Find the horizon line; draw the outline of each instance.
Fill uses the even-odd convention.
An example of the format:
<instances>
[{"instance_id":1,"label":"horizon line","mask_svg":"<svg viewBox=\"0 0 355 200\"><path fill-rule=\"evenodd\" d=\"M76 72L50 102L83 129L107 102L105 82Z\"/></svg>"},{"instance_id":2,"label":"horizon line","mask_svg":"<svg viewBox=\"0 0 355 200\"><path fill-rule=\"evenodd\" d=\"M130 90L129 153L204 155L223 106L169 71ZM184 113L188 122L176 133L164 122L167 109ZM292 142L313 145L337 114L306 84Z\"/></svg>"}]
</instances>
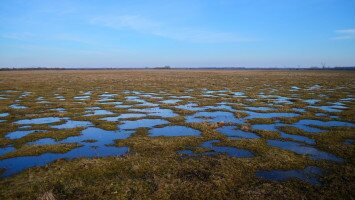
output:
<instances>
[{"instance_id":1,"label":"horizon line","mask_svg":"<svg viewBox=\"0 0 355 200\"><path fill-rule=\"evenodd\" d=\"M342 66L324 67L326 66L320 67L316 66L306 67L175 67L166 66L162 67L0 67L0 71L7 71L30 70L150 70L193 70L204 69L225 70L355 70L355 66Z\"/></svg>"}]
</instances>

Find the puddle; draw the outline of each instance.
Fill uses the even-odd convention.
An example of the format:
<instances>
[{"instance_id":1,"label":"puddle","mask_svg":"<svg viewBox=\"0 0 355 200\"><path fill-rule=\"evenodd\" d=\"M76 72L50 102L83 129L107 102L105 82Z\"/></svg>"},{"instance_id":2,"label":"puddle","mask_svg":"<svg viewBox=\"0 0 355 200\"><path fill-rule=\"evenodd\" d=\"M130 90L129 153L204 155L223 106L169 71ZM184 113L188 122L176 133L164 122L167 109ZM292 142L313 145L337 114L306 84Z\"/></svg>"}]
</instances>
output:
<instances>
[{"instance_id":1,"label":"puddle","mask_svg":"<svg viewBox=\"0 0 355 200\"><path fill-rule=\"evenodd\" d=\"M75 100L83 101L91 99L90 98L90 96L89 95L85 95L83 96L75 96L74 99Z\"/></svg>"},{"instance_id":2,"label":"puddle","mask_svg":"<svg viewBox=\"0 0 355 200\"><path fill-rule=\"evenodd\" d=\"M199 106L195 103L187 103L189 104L175 106L175 108L186 110L193 111L200 111L204 110L204 108L198 107Z\"/></svg>"},{"instance_id":3,"label":"puddle","mask_svg":"<svg viewBox=\"0 0 355 200\"><path fill-rule=\"evenodd\" d=\"M61 159L87 158L100 157L114 156L118 156L123 155L128 153L129 149L128 147L107 147L99 148L87 146L83 146L72 150L68 152L63 154L57 153L45 153L38 156L29 156L17 157L1 160L0 161L0 168L4 168L5 172L0 176L5 177L10 176L32 167L44 166L56 160Z\"/></svg>"},{"instance_id":4,"label":"puddle","mask_svg":"<svg viewBox=\"0 0 355 200\"><path fill-rule=\"evenodd\" d=\"M189 99L193 97L186 95L182 95L184 96L169 96L172 98L185 99Z\"/></svg>"},{"instance_id":5,"label":"puddle","mask_svg":"<svg viewBox=\"0 0 355 200\"><path fill-rule=\"evenodd\" d=\"M104 92L106 93L100 95L99 94L100 98L111 98L119 95L116 94Z\"/></svg>"},{"instance_id":6,"label":"puddle","mask_svg":"<svg viewBox=\"0 0 355 200\"><path fill-rule=\"evenodd\" d=\"M146 128L151 128L155 126L160 125L168 124L169 122L165 120L159 119L139 119L141 120L129 121L123 121L121 125L119 125L119 128L122 129L129 129Z\"/></svg>"},{"instance_id":7,"label":"puddle","mask_svg":"<svg viewBox=\"0 0 355 200\"><path fill-rule=\"evenodd\" d=\"M285 125L280 123L275 123L273 124L255 124L251 126L253 128L251 129L257 130L261 130L272 131L279 132L278 128L276 127L283 126Z\"/></svg>"},{"instance_id":8,"label":"puddle","mask_svg":"<svg viewBox=\"0 0 355 200\"><path fill-rule=\"evenodd\" d=\"M63 113L67 111L63 108L56 108L54 109L50 109L53 111L58 111L56 112Z\"/></svg>"},{"instance_id":9,"label":"puddle","mask_svg":"<svg viewBox=\"0 0 355 200\"><path fill-rule=\"evenodd\" d=\"M201 107L205 110L209 109L216 110L226 110L232 112L234 112L237 111L230 106L225 104L227 103L218 103L218 105L212 106L207 106Z\"/></svg>"},{"instance_id":10,"label":"puddle","mask_svg":"<svg viewBox=\"0 0 355 200\"><path fill-rule=\"evenodd\" d=\"M306 132L313 133L319 133L324 132L326 131L319 128L309 126L302 124L296 123L291 126L293 126Z\"/></svg>"},{"instance_id":11,"label":"puddle","mask_svg":"<svg viewBox=\"0 0 355 200\"><path fill-rule=\"evenodd\" d=\"M28 107L17 104L13 104L9 106L10 108L17 109L24 109L28 108Z\"/></svg>"},{"instance_id":12,"label":"puddle","mask_svg":"<svg viewBox=\"0 0 355 200\"><path fill-rule=\"evenodd\" d=\"M329 116L327 114L323 113L317 113L314 115L320 117L324 117Z\"/></svg>"},{"instance_id":13,"label":"puddle","mask_svg":"<svg viewBox=\"0 0 355 200\"><path fill-rule=\"evenodd\" d=\"M175 114L172 110L168 109L162 109L158 107L153 107L153 108L135 109L129 109L129 111L134 112L138 112L145 113L149 116L154 116L166 118L172 117L176 117L180 115Z\"/></svg>"},{"instance_id":14,"label":"puddle","mask_svg":"<svg viewBox=\"0 0 355 200\"><path fill-rule=\"evenodd\" d=\"M299 114L295 113L288 113L284 112L276 113L278 112L272 113L263 113L248 111L239 110L240 112L244 112L248 114L248 116L243 119L263 118L282 118L280 117L290 118L299 116Z\"/></svg>"},{"instance_id":15,"label":"puddle","mask_svg":"<svg viewBox=\"0 0 355 200\"><path fill-rule=\"evenodd\" d=\"M16 150L14 147L9 146L7 147L1 148L0 146L0 156L4 155L5 154L13 151Z\"/></svg>"},{"instance_id":16,"label":"puddle","mask_svg":"<svg viewBox=\"0 0 355 200\"><path fill-rule=\"evenodd\" d=\"M204 94L200 96L211 98L214 98L218 96L208 94Z\"/></svg>"},{"instance_id":17,"label":"puddle","mask_svg":"<svg viewBox=\"0 0 355 200\"><path fill-rule=\"evenodd\" d=\"M320 109L327 112L340 112L344 110L342 109L346 109L349 107L338 105L334 105L330 106L308 106L309 108L313 108Z\"/></svg>"},{"instance_id":18,"label":"puddle","mask_svg":"<svg viewBox=\"0 0 355 200\"><path fill-rule=\"evenodd\" d=\"M225 135L231 138L238 138L253 139L260 138L259 136L253 133L240 130L236 129L238 128L234 126L225 126L223 127L217 128L216 130L224 135Z\"/></svg>"},{"instance_id":19,"label":"puddle","mask_svg":"<svg viewBox=\"0 0 355 200\"><path fill-rule=\"evenodd\" d=\"M55 140L51 138L43 138L32 142L28 142L27 145L53 145L61 143L59 142L58 142Z\"/></svg>"},{"instance_id":20,"label":"puddle","mask_svg":"<svg viewBox=\"0 0 355 200\"><path fill-rule=\"evenodd\" d=\"M38 97L36 100L38 101L36 102L42 104L47 103L51 103L48 101L44 99L46 98L42 97Z\"/></svg>"},{"instance_id":21,"label":"puddle","mask_svg":"<svg viewBox=\"0 0 355 200\"><path fill-rule=\"evenodd\" d=\"M102 118L99 120L110 121L119 121L120 119L135 118L140 118L148 116L146 114L134 113L126 113L115 117L110 117Z\"/></svg>"},{"instance_id":22,"label":"puddle","mask_svg":"<svg viewBox=\"0 0 355 200\"><path fill-rule=\"evenodd\" d=\"M277 104L293 104L293 102L287 97L276 95L270 95L258 94L259 98L264 99L268 99L266 100L271 101Z\"/></svg>"},{"instance_id":23,"label":"puddle","mask_svg":"<svg viewBox=\"0 0 355 200\"><path fill-rule=\"evenodd\" d=\"M293 104L293 102L287 97L279 96L274 96L276 97L275 102L275 103L284 104Z\"/></svg>"},{"instance_id":24,"label":"puddle","mask_svg":"<svg viewBox=\"0 0 355 200\"><path fill-rule=\"evenodd\" d=\"M37 101L37 103L50 103L52 102L46 101Z\"/></svg>"},{"instance_id":25,"label":"puddle","mask_svg":"<svg viewBox=\"0 0 355 200\"><path fill-rule=\"evenodd\" d=\"M305 136L302 136L294 134L290 134L282 132L280 132L280 136L283 138L287 139L291 139L296 141L303 142L307 144L311 144L312 145L316 143L317 142L313 139L309 138Z\"/></svg>"},{"instance_id":26,"label":"puddle","mask_svg":"<svg viewBox=\"0 0 355 200\"><path fill-rule=\"evenodd\" d=\"M82 144L88 146L97 146L102 147L106 145L114 144L114 140L125 139L126 139L131 136L134 132L134 131L127 130L109 131L108 131L98 128L91 127L86 129L81 132L81 135L77 136L69 137L59 142L62 143L77 143ZM97 140L94 142L84 142L82 141L87 141L89 140Z\"/></svg>"},{"instance_id":27,"label":"puddle","mask_svg":"<svg viewBox=\"0 0 355 200\"><path fill-rule=\"evenodd\" d=\"M344 98L340 99L340 101L347 102L351 102L355 101L355 98L353 97L347 97L349 98Z\"/></svg>"},{"instance_id":28,"label":"puddle","mask_svg":"<svg viewBox=\"0 0 355 200\"><path fill-rule=\"evenodd\" d=\"M302 108L293 108L292 110L299 113L304 113L306 110Z\"/></svg>"},{"instance_id":29,"label":"puddle","mask_svg":"<svg viewBox=\"0 0 355 200\"><path fill-rule=\"evenodd\" d=\"M345 141L344 139L344 144L351 145L355 142L355 139L346 139Z\"/></svg>"},{"instance_id":30,"label":"puddle","mask_svg":"<svg viewBox=\"0 0 355 200\"><path fill-rule=\"evenodd\" d=\"M308 99L306 100L302 100L305 102L309 104L314 104L320 102L320 100L314 99Z\"/></svg>"},{"instance_id":31,"label":"puddle","mask_svg":"<svg viewBox=\"0 0 355 200\"><path fill-rule=\"evenodd\" d=\"M139 96L126 96L126 98L125 96L126 100L130 101L134 101L135 100L140 99Z\"/></svg>"},{"instance_id":32,"label":"puddle","mask_svg":"<svg viewBox=\"0 0 355 200\"><path fill-rule=\"evenodd\" d=\"M203 156L212 155L216 155L214 154L216 153L212 152L196 153L191 150L190 150L184 149L186 150L180 150L176 152L179 154L185 156L201 156L205 155Z\"/></svg>"},{"instance_id":33,"label":"puddle","mask_svg":"<svg viewBox=\"0 0 355 200\"><path fill-rule=\"evenodd\" d=\"M109 115L116 114L112 112L107 110L99 109L89 109L85 112L88 113L88 114L83 115L86 116L90 116L105 115Z\"/></svg>"},{"instance_id":34,"label":"puddle","mask_svg":"<svg viewBox=\"0 0 355 200\"><path fill-rule=\"evenodd\" d=\"M9 113L0 113L0 117L5 117L9 116Z\"/></svg>"},{"instance_id":35,"label":"puddle","mask_svg":"<svg viewBox=\"0 0 355 200\"><path fill-rule=\"evenodd\" d=\"M228 156L235 157L243 158L244 157L253 157L254 155L251 151L243 149L239 149L234 147L216 146L213 144L219 142L219 140L209 140L211 141L204 142L201 146L205 148L211 149L213 151L218 153L227 154Z\"/></svg>"},{"instance_id":36,"label":"puddle","mask_svg":"<svg viewBox=\"0 0 355 200\"><path fill-rule=\"evenodd\" d=\"M21 126L18 128L22 130L26 129L30 129L32 127L29 125L23 125L25 126Z\"/></svg>"},{"instance_id":37,"label":"puddle","mask_svg":"<svg viewBox=\"0 0 355 200\"><path fill-rule=\"evenodd\" d=\"M36 145L49 145L71 143L78 143L84 146L78 147L66 153L46 153L36 156L28 156L18 157L0 160L0 168L4 168L6 171L1 175L4 177L12 175L22 171L31 167L39 166L43 166L48 164L56 160L61 159L87 158L97 157L118 156L123 155L128 153L129 149L128 147L123 147L107 146L114 144L114 140L125 139L129 137L134 131L121 130L119 131L107 131L97 128L89 128L82 131L81 135L77 136L69 137L61 141L57 142L52 139L41 139L29 144ZM95 142L85 142L90 140Z\"/></svg>"},{"instance_id":38,"label":"puddle","mask_svg":"<svg viewBox=\"0 0 355 200\"><path fill-rule=\"evenodd\" d=\"M80 127L87 127L92 126L94 125L90 122L86 121L81 121L69 120L67 121L63 124L59 125L51 126L52 128L61 129L70 129Z\"/></svg>"},{"instance_id":39,"label":"puddle","mask_svg":"<svg viewBox=\"0 0 355 200\"><path fill-rule=\"evenodd\" d=\"M124 109L126 108L130 108L133 106L131 105L116 105L115 108L120 108Z\"/></svg>"},{"instance_id":40,"label":"puddle","mask_svg":"<svg viewBox=\"0 0 355 200\"><path fill-rule=\"evenodd\" d=\"M260 130L273 131L280 133L280 135L282 138L295 140L296 141L303 142L309 144L315 144L315 140L307 137L294 134L288 134L278 130L278 127L287 126L291 126L287 124L276 123L274 124L258 124L252 125L252 129L256 130Z\"/></svg>"},{"instance_id":41,"label":"puddle","mask_svg":"<svg viewBox=\"0 0 355 200\"><path fill-rule=\"evenodd\" d=\"M355 124L347 122L337 121L326 121L312 120L308 120L304 119L306 120L300 120L292 125L307 132L320 132L324 131L318 128L310 127L311 125L329 127L343 127L341 126L350 127L355 127Z\"/></svg>"},{"instance_id":42,"label":"puddle","mask_svg":"<svg viewBox=\"0 0 355 200\"><path fill-rule=\"evenodd\" d=\"M114 101L116 100L112 97L118 96L115 94L102 94L104 95L100 95L99 101L98 99L97 102L105 103L106 102Z\"/></svg>"},{"instance_id":43,"label":"puddle","mask_svg":"<svg viewBox=\"0 0 355 200\"><path fill-rule=\"evenodd\" d=\"M244 92L234 92L233 95L235 97L244 97L242 98L246 97Z\"/></svg>"},{"instance_id":44,"label":"puddle","mask_svg":"<svg viewBox=\"0 0 355 200\"><path fill-rule=\"evenodd\" d=\"M45 100L44 97L41 96L36 98L37 101L41 101Z\"/></svg>"},{"instance_id":45,"label":"puddle","mask_svg":"<svg viewBox=\"0 0 355 200\"><path fill-rule=\"evenodd\" d=\"M47 117L43 118L39 118L29 119L19 120L14 123L24 125L33 124L46 124L58 122L62 120L63 120L63 118L55 117Z\"/></svg>"},{"instance_id":46,"label":"puddle","mask_svg":"<svg viewBox=\"0 0 355 200\"><path fill-rule=\"evenodd\" d=\"M201 147L206 148L211 150L213 152L206 152L208 156L208 154L225 154L231 157L246 158L253 157L254 155L251 151L243 149L241 149L233 147L220 146L216 146L213 144L220 142L219 140L209 140L211 141L207 141L201 144Z\"/></svg>"},{"instance_id":47,"label":"puddle","mask_svg":"<svg viewBox=\"0 0 355 200\"><path fill-rule=\"evenodd\" d=\"M207 141L201 144L201 147L205 148L210 150L211 151L200 153L194 153L193 151L189 150L182 150L178 151L178 155L179 154L187 156L211 156L219 154L226 154L227 156L241 158L247 158L254 157L254 155L251 151L243 149L241 149L233 147L219 146L215 146L214 143L216 143L221 142L218 140L209 140L211 141Z\"/></svg>"},{"instance_id":48,"label":"puddle","mask_svg":"<svg viewBox=\"0 0 355 200\"><path fill-rule=\"evenodd\" d=\"M11 139L18 139L23 137L29 134L36 132L41 132L38 130L30 130L26 131L16 131L8 133L7 133L5 137Z\"/></svg>"},{"instance_id":49,"label":"puddle","mask_svg":"<svg viewBox=\"0 0 355 200\"><path fill-rule=\"evenodd\" d=\"M335 106L345 106L345 104L341 102L336 102L334 103L330 103L333 104ZM345 108L347 108L346 106ZM329 102L328 101L328 103L329 103Z\"/></svg>"},{"instance_id":50,"label":"puddle","mask_svg":"<svg viewBox=\"0 0 355 200\"><path fill-rule=\"evenodd\" d=\"M155 107L160 105L153 103L152 103L145 100L141 99L137 96L126 96L125 98L129 101L137 102L139 104L134 105L136 106L140 106Z\"/></svg>"},{"instance_id":51,"label":"puddle","mask_svg":"<svg viewBox=\"0 0 355 200\"><path fill-rule=\"evenodd\" d=\"M313 185L320 185L319 178L319 177L322 173L322 171L319 167L309 166L302 170L280 170L264 171L260 171L256 172L256 176L269 180L274 181L286 181L292 179L298 179Z\"/></svg>"},{"instance_id":52,"label":"puddle","mask_svg":"<svg viewBox=\"0 0 355 200\"><path fill-rule=\"evenodd\" d=\"M55 98L61 101L64 101L65 99L65 97L58 94L55 94Z\"/></svg>"},{"instance_id":53,"label":"puddle","mask_svg":"<svg viewBox=\"0 0 355 200\"><path fill-rule=\"evenodd\" d=\"M213 90L203 89L203 93L206 94L215 94L218 93L216 94L221 93L226 93L230 91L228 90Z\"/></svg>"},{"instance_id":54,"label":"puddle","mask_svg":"<svg viewBox=\"0 0 355 200\"><path fill-rule=\"evenodd\" d=\"M253 111L265 111L276 110L274 108L266 107L244 107L246 108Z\"/></svg>"},{"instance_id":55,"label":"puddle","mask_svg":"<svg viewBox=\"0 0 355 200\"><path fill-rule=\"evenodd\" d=\"M296 86L292 86L291 89L292 91L296 91L302 89Z\"/></svg>"},{"instance_id":56,"label":"puddle","mask_svg":"<svg viewBox=\"0 0 355 200\"><path fill-rule=\"evenodd\" d=\"M119 105L122 105L123 103L124 102L112 101L110 102L101 102L98 104L112 105L117 105L115 106Z\"/></svg>"},{"instance_id":57,"label":"puddle","mask_svg":"<svg viewBox=\"0 0 355 200\"><path fill-rule=\"evenodd\" d=\"M161 103L168 104L175 104L181 101L182 100L176 99L168 99L170 100L165 100L161 101Z\"/></svg>"},{"instance_id":58,"label":"puddle","mask_svg":"<svg viewBox=\"0 0 355 200\"><path fill-rule=\"evenodd\" d=\"M166 126L168 127L158 128L154 128L149 131L149 135L153 137L160 136L170 136L168 137L177 136L200 136L200 131L188 127L182 126Z\"/></svg>"},{"instance_id":59,"label":"puddle","mask_svg":"<svg viewBox=\"0 0 355 200\"><path fill-rule=\"evenodd\" d=\"M88 107L84 108L87 110L85 111L90 111L99 110L102 108L97 106L91 106L93 107Z\"/></svg>"},{"instance_id":60,"label":"puddle","mask_svg":"<svg viewBox=\"0 0 355 200\"><path fill-rule=\"evenodd\" d=\"M321 86L317 84L315 85L314 85L308 88L307 90L318 90L322 87Z\"/></svg>"},{"instance_id":61,"label":"puddle","mask_svg":"<svg viewBox=\"0 0 355 200\"><path fill-rule=\"evenodd\" d=\"M1 90L1 92L8 93L13 93L18 91L15 90Z\"/></svg>"},{"instance_id":62,"label":"puddle","mask_svg":"<svg viewBox=\"0 0 355 200\"><path fill-rule=\"evenodd\" d=\"M140 103L138 104L133 105L135 106L139 106L152 107L156 107L160 105L158 104L153 103L143 100L136 100L136 102Z\"/></svg>"},{"instance_id":63,"label":"puddle","mask_svg":"<svg viewBox=\"0 0 355 200\"><path fill-rule=\"evenodd\" d=\"M233 113L220 111L216 111L214 112L198 112L192 115L188 116L185 117L187 123L193 123L208 122L212 123L223 122L227 123L229 122L234 123L238 123L243 124L244 122L243 120L239 119L236 118Z\"/></svg>"},{"instance_id":64,"label":"puddle","mask_svg":"<svg viewBox=\"0 0 355 200\"><path fill-rule=\"evenodd\" d=\"M33 93L31 92L26 91L22 93L20 97L22 98L25 97L29 96Z\"/></svg>"},{"instance_id":65,"label":"puddle","mask_svg":"<svg viewBox=\"0 0 355 200\"><path fill-rule=\"evenodd\" d=\"M332 154L325 152L319 150L314 147L308 146L301 143L289 141L272 140L268 140L267 142L269 146L275 147L282 148L280 149L288 150L301 155L307 155L316 160L328 160L337 162L341 162L344 160Z\"/></svg>"}]
</instances>

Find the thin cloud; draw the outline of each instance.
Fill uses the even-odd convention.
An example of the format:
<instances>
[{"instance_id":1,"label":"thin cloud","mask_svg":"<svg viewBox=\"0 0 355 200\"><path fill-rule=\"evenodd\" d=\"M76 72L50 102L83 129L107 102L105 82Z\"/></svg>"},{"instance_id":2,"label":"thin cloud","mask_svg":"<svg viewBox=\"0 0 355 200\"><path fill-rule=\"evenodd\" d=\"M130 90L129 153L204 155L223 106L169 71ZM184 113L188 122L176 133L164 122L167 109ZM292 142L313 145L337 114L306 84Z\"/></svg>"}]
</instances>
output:
<instances>
[{"instance_id":1,"label":"thin cloud","mask_svg":"<svg viewBox=\"0 0 355 200\"><path fill-rule=\"evenodd\" d=\"M23 33L6 33L1 35L0 37L5 38L3 39L19 40L26 40L35 38L35 35L31 33L25 32Z\"/></svg>"},{"instance_id":2,"label":"thin cloud","mask_svg":"<svg viewBox=\"0 0 355 200\"><path fill-rule=\"evenodd\" d=\"M332 38L332 39L339 40L344 40L355 39L355 29L343 29L341 30L337 30L334 32L338 35L337 36Z\"/></svg>"},{"instance_id":3,"label":"thin cloud","mask_svg":"<svg viewBox=\"0 0 355 200\"><path fill-rule=\"evenodd\" d=\"M138 15L123 15L121 16L102 16L96 17L91 20L91 23L98 25L104 26L116 29L122 29L126 28L138 31L150 31L150 30L159 28L161 25L154 21L150 20L149 20Z\"/></svg>"},{"instance_id":4,"label":"thin cloud","mask_svg":"<svg viewBox=\"0 0 355 200\"><path fill-rule=\"evenodd\" d=\"M27 32L22 32L24 33L19 32L15 32L13 33L8 33L0 35L1 38L12 40L24 41L28 42L45 41L43 40L50 41L62 41L78 43L87 44L94 44L93 41L89 40L90 39L85 39L81 36L68 34L67 33L61 34L45 35L41 34L35 34Z\"/></svg>"},{"instance_id":5,"label":"thin cloud","mask_svg":"<svg viewBox=\"0 0 355 200\"><path fill-rule=\"evenodd\" d=\"M127 29L139 32L141 33L153 35L171 39L183 41L203 43L220 43L237 42L241 42L256 41L255 39L242 37L235 34L234 33L203 30L188 27L178 28L171 28L162 23L143 17L139 15L123 15L121 16L101 16L93 18L90 22L96 25L103 26L119 30Z\"/></svg>"}]
</instances>

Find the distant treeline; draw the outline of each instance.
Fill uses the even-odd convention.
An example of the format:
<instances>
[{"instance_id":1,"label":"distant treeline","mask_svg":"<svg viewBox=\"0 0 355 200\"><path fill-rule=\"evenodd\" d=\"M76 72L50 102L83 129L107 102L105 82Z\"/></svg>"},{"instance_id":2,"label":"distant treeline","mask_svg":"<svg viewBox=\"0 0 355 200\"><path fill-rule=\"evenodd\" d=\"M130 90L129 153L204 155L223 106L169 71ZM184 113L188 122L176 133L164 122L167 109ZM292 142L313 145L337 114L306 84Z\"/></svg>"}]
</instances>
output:
<instances>
[{"instance_id":1,"label":"distant treeline","mask_svg":"<svg viewBox=\"0 0 355 200\"><path fill-rule=\"evenodd\" d=\"M5 68L0 68L0 71L17 71L38 70L153 70L205 70L355 70L355 67L307 67L289 68L267 67L257 67L253 68L245 67L201 67L187 68L189 67L184 68L178 67L180 68L175 68L166 66L164 67L156 67L134 68L75 68L45 67L37 67L15 68L9 68L11 67Z\"/></svg>"}]
</instances>

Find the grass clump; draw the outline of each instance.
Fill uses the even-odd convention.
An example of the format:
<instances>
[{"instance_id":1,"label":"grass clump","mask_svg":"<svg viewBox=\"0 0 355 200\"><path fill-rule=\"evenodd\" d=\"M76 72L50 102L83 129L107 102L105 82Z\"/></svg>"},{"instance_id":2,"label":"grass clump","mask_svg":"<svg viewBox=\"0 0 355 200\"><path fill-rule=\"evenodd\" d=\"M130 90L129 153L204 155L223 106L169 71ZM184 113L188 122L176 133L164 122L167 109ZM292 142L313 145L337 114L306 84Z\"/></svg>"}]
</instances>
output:
<instances>
[{"instance_id":1,"label":"grass clump","mask_svg":"<svg viewBox=\"0 0 355 200\"><path fill-rule=\"evenodd\" d=\"M80 147L78 146L80 145L72 143L74 144L65 144L45 145L24 145L12 152L10 152L1 156L0 155L0 160L14 157L25 156L30 156L39 155L45 153L65 153L75 148Z\"/></svg>"}]
</instances>

